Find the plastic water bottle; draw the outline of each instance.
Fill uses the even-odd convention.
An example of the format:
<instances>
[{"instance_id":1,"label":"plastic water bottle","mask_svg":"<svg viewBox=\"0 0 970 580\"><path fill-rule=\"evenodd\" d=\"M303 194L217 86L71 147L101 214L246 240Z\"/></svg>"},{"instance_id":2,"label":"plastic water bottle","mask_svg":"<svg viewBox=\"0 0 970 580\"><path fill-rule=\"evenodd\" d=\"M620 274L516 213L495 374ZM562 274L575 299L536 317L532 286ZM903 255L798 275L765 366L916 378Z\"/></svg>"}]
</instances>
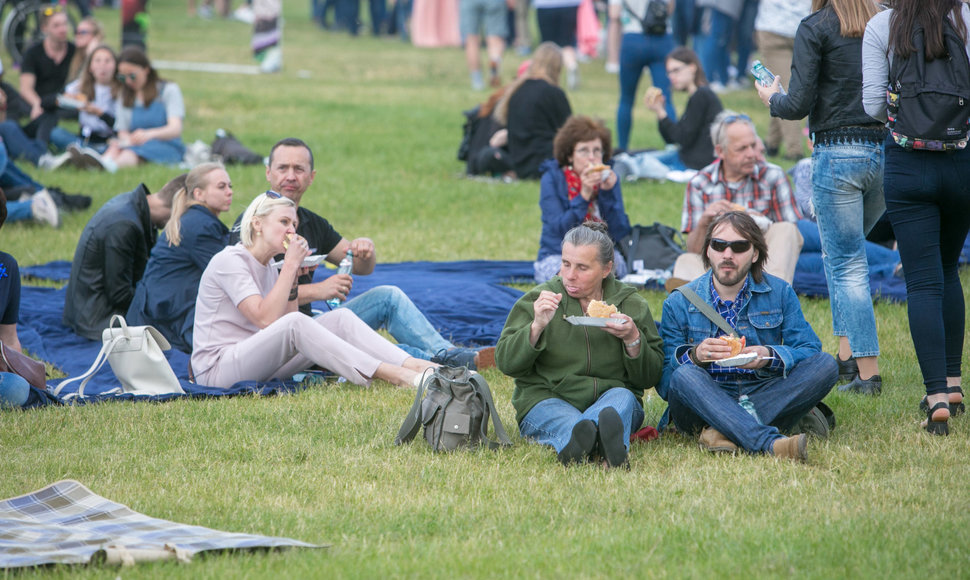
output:
<instances>
[{"instance_id":1,"label":"plastic water bottle","mask_svg":"<svg viewBox=\"0 0 970 580\"><path fill-rule=\"evenodd\" d=\"M350 274L353 266L353 256L352 251L348 249L345 256L341 261L338 267L337 274ZM327 303L331 310L338 308L343 301L340 299L335 297L327 300Z\"/></svg>"},{"instance_id":2,"label":"plastic water bottle","mask_svg":"<svg viewBox=\"0 0 970 580\"><path fill-rule=\"evenodd\" d=\"M755 60L752 65L750 72L762 86L769 87L774 82L775 76L760 60ZM786 94L785 89L781 87L782 94Z\"/></svg>"},{"instance_id":3,"label":"plastic water bottle","mask_svg":"<svg viewBox=\"0 0 970 580\"><path fill-rule=\"evenodd\" d=\"M761 423L760 419L754 406L747 395L742 395L738 401L739 405L753 417L757 421Z\"/></svg>"}]
</instances>

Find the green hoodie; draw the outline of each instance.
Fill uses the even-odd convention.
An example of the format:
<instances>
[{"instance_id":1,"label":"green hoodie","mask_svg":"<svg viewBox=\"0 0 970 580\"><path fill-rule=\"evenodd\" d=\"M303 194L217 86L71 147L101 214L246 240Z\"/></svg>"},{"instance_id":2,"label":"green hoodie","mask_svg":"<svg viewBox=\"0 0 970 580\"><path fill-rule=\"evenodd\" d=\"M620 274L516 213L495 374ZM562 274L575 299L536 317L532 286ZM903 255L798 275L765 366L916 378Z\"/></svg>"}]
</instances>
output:
<instances>
[{"instance_id":1,"label":"green hoodie","mask_svg":"<svg viewBox=\"0 0 970 580\"><path fill-rule=\"evenodd\" d=\"M516 380L512 401L517 413L516 420L519 424L533 406L547 398L560 398L583 412L610 388L621 387L631 390L641 403L644 390L656 385L660 379L664 360L661 340L647 303L632 286L619 282L611 274L603 281L603 301L617 306L619 311L631 317L640 330L641 346L639 355L634 358L628 356L621 340L596 327L575 326L564 320L565 316L584 316L579 301L568 296L559 276L536 287L519 299L511 310L496 348L496 362L499 369ZM563 294L558 310L533 347L529 340L531 325L534 319L533 305L542 290Z\"/></svg>"}]
</instances>

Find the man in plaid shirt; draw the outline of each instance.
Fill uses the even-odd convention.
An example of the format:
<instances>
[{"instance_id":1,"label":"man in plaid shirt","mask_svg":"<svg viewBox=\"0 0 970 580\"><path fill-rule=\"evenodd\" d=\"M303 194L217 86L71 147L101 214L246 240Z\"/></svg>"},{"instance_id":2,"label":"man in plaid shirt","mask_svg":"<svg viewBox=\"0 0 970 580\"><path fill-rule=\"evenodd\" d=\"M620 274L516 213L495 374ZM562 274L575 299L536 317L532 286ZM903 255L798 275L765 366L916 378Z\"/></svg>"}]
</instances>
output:
<instances>
[{"instance_id":1,"label":"man in plaid shirt","mask_svg":"<svg viewBox=\"0 0 970 580\"><path fill-rule=\"evenodd\" d=\"M717 158L713 163L702 169L689 181L686 190L682 215L682 230L687 236L687 252L679 258L673 269L673 277L685 281L694 279L705 271L700 254L705 232L713 219L726 211L745 210L754 218L765 234L771 258L765 266L766 271L791 283L803 241L795 222L802 218L795 201L794 194L783 169L764 160L762 143L749 116L726 110L716 117L710 128Z\"/></svg>"}]
</instances>

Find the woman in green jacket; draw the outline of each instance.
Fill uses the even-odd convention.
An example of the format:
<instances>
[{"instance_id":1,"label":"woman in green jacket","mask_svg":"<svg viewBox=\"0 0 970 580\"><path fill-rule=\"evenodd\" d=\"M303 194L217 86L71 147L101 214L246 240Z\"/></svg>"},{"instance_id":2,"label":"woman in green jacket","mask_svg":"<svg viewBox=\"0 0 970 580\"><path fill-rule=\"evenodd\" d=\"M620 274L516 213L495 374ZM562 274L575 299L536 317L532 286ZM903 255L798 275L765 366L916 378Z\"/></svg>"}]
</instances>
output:
<instances>
[{"instance_id":1,"label":"woman in green jacket","mask_svg":"<svg viewBox=\"0 0 970 580\"><path fill-rule=\"evenodd\" d=\"M661 376L663 357L661 341L647 303L632 287L617 281L613 275L613 243L602 222L589 221L567 232L562 243L562 262L560 275L528 292L513 306L496 348L496 362L499 369L516 380L513 400L521 435L555 448L561 463L583 462L598 454L611 467L626 465L631 432L639 428L644 418L642 399L644 389L654 386ZM594 299L616 306L618 311L600 326L573 325L566 317L585 317L589 305Z\"/></svg>"}]
</instances>

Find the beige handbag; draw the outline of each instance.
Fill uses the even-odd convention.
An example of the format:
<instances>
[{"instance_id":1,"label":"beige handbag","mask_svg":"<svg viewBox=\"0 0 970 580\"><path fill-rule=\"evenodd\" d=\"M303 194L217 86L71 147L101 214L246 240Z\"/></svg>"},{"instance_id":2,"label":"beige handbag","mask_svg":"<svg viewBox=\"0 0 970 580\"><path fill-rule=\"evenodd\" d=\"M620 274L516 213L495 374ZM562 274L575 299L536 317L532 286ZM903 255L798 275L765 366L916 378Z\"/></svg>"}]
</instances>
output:
<instances>
[{"instance_id":1,"label":"beige handbag","mask_svg":"<svg viewBox=\"0 0 970 580\"><path fill-rule=\"evenodd\" d=\"M121 392L139 395L185 394L163 351L171 349L167 340L158 330L151 326L129 327L122 315L113 315L109 327L104 330L102 336L103 346L91 367L82 375L64 380L56 388L53 393L56 397L67 385L80 381L77 394L67 395L63 398L84 397L84 389L89 380L96 375L107 361L121 385ZM107 393L119 392L117 388Z\"/></svg>"}]
</instances>

